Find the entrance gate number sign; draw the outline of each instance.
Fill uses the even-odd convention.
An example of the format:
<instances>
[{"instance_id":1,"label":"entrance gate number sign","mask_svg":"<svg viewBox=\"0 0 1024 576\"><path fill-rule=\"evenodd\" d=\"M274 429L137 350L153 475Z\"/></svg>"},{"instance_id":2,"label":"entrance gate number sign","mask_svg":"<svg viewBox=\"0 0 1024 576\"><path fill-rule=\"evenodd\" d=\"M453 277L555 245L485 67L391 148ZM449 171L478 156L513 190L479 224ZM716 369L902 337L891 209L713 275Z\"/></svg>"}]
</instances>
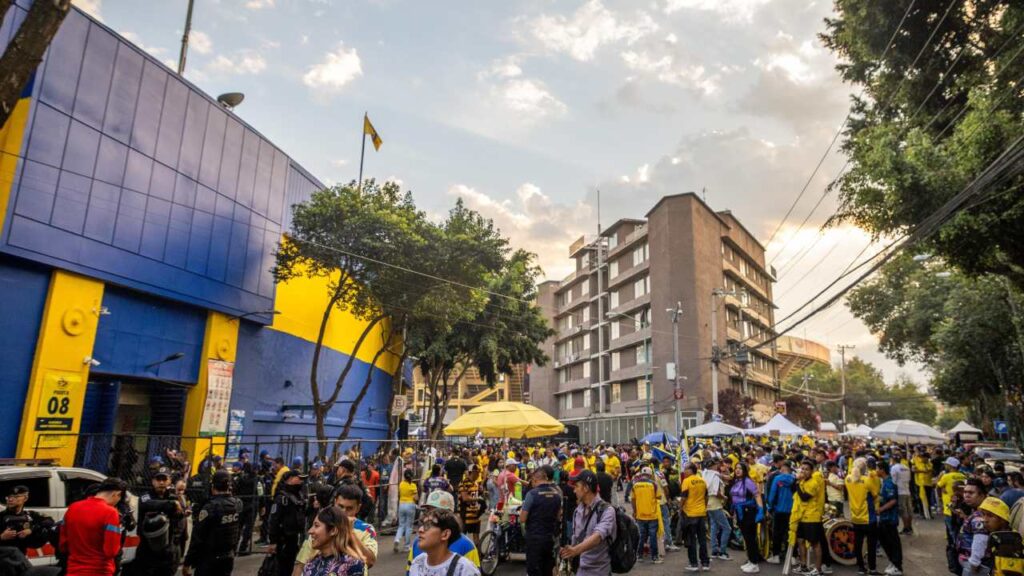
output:
<instances>
[{"instance_id":1,"label":"entrance gate number sign","mask_svg":"<svg viewBox=\"0 0 1024 576\"><path fill-rule=\"evenodd\" d=\"M75 410L73 405L74 401L73 391L80 382L80 378L74 375L57 373L47 373L44 377L42 395L35 423L35 430L39 432L69 432L73 430L74 416L80 410Z\"/></svg>"}]
</instances>

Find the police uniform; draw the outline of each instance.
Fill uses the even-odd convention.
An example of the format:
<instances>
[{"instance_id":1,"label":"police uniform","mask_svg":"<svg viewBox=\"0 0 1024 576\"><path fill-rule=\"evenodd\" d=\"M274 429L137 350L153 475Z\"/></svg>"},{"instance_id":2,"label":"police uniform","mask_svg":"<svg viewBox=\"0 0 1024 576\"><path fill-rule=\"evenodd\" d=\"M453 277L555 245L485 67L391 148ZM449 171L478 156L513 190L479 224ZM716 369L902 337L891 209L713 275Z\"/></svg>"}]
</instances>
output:
<instances>
[{"instance_id":1,"label":"police uniform","mask_svg":"<svg viewBox=\"0 0 1024 576\"><path fill-rule=\"evenodd\" d=\"M560 531L559 513L562 509L562 491L554 484L545 484L530 491L523 505L523 510L527 511L525 547L526 559L526 569L528 576L550 576L555 566L555 547Z\"/></svg>"},{"instance_id":2,"label":"police uniform","mask_svg":"<svg viewBox=\"0 0 1024 576\"><path fill-rule=\"evenodd\" d=\"M299 491L293 491L285 489L283 484L274 499L268 524L268 531L271 544L276 545L281 576L290 576L301 542L301 538L305 531L305 503Z\"/></svg>"},{"instance_id":3,"label":"police uniform","mask_svg":"<svg viewBox=\"0 0 1024 576\"><path fill-rule=\"evenodd\" d=\"M180 559L180 550L177 544L182 532L182 513L178 507L180 505L174 492L169 487L162 495L152 488L139 497L138 514L138 525L140 533L145 530L147 517L161 514L167 517L169 534L167 540L161 542L160 549L155 548L151 542L141 533L135 559L130 565L130 572L136 575L172 576L176 573Z\"/></svg>"},{"instance_id":4,"label":"police uniform","mask_svg":"<svg viewBox=\"0 0 1024 576\"><path fill-rule=\"evenodd\" d=\"M228 576L232 573L236 548L240 533L240 522L243 504L239 499L225 494L216 494L201 510L195 522L191 544L185 558L184 565L195 568L195 576Z\"/></svg>"},{"instance_id":5,"label":"police uniform","mask_svg":"<svg viewBox=\"0 0 1024 576\"><path fill-rule=\"evenodd\" d=\"M0 547L15 547L24 554L30 549L42 547L48 540L54 524L53 520L36 512L23 509L21 512L16 513L10 510L0 511L0 532L10 529L19 532L31 528L31 534L23 538L18 536L10 540L0 540Z\"/></svg>"},{"instance_id":6,"label":"police uniform","mask_svg":"<svg viewBox=\"0 0 1024 576\"><path fill-rule=\"evenodd\" d=\"M251 464L247 463L242 466L241 472L234 476L233 493L242 501L242 508L240 518L240 543L238 549L240 553L251 551L252 536L258 505L257 485L259 481L253 472Z\"/></svg>"}]
</instances>

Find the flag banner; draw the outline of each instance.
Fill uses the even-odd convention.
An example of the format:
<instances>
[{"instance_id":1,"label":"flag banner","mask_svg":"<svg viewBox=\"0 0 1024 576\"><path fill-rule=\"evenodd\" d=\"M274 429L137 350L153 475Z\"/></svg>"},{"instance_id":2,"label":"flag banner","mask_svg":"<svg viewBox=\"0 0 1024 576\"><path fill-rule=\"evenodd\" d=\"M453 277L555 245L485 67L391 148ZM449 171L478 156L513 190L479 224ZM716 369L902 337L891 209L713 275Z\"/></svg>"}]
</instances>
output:
<instances>
[{"instance_id":1,"label":"flag banner","mask_svg":"<svg viewBox=\"0 0 1024 576\"><path fill-rule=\"evenodd\" d=\"M367 115L364 115L364 134L369 135L371 138L374 147L378 152L382 144L382 139L370 121Z\"/></svg>"}]
</instances>

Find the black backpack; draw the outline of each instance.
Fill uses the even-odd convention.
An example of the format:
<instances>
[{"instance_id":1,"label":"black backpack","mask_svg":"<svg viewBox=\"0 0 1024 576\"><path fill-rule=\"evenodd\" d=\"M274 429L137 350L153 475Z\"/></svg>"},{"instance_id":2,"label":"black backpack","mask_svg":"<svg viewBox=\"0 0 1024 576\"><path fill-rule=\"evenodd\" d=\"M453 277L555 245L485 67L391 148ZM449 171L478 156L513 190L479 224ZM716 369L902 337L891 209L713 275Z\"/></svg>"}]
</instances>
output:
<instances>
[{"instance_id":1,"label":"black backpack","mask_svg":"<svg viewBox=\"0 0 1024 576\"><path fill-rule=\"evenodd\" d=\"M629 573L637 562L640 542L640 537L637 523L620 507L613 507L615 513L616 535L614 539L609 542L609 551L612 572L616 574ZM599 513L599 517L610 504L604 502Z\"/></svg>"}]
</instances>

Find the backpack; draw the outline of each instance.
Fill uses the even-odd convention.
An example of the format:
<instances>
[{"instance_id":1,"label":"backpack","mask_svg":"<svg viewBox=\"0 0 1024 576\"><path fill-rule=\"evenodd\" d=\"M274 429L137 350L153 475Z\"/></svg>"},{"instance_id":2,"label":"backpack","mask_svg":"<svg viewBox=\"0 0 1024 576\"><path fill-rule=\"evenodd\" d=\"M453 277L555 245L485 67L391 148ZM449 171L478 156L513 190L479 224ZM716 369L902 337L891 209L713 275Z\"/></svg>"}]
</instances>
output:
<instances>
[{"instance_id":1,"label":"backpack","mask_svg":"<svg viewBox=\"0 0 1024 576\"><path fill-rule=\"evenodd\" d=\"M610 541L608 550L610 556L612 573L619 574L629 573L637 562L640 543L639 529L635 521L620 507L613 507L615 514L616 535L614 539ZM612 506L605 502L601 507L599 515L604 513L605 509Z\"/></svg>"}]
</instances>

